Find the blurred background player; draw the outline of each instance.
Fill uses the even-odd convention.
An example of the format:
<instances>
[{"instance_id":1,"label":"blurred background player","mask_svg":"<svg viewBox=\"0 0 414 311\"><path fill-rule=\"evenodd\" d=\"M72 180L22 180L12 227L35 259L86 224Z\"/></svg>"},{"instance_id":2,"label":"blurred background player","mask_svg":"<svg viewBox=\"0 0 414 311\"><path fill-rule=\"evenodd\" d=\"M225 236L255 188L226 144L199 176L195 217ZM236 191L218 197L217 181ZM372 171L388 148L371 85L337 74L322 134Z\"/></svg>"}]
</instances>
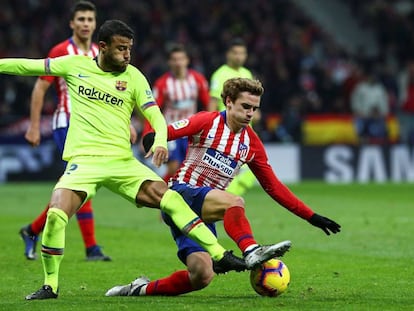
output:
<instances>
[{"instance_id":1,"label":"blurred background player","mask_svg":"<svg viewBox=\"0 0 414 311\"><path fill-rule=\"evenodd\" d=\"M167 53L169 71L165 73L154 82L153 91L155 99L168 123L172 123L179 120L184 119L194 114L199 110L207 110L210 99L207 80L201 73L189 68L190 60L188 53L184 46L180 44L172 44ZM167 172L163 179L167 182L176 172L185 157L187 146L187 138L182 138L168 143L169 155L169 159L167 165ZM146 127L148 130L148 122L146 122Z\"/></svg>"},{"instance_id":2,"label":"blurred background player","mask_svg":"<svg viewBox=\"0 0 414 311\"><path fill-rule=\"evenodd\" d=\"M60 153L62 154L66 138L69 122L71 107L69 95L66 83L63 78L54 76L42 76L37 79L32 92L30 120L29 127L25 135L26 140L33 146L37 146L41 143L40 122L42 109L46 92L53 82L57 93L58 103L53 118L53 137ZM79 1L72 8L70 15L70 21L69 25L73 32L70 38L54 46L49 52L48 57L55 57L78 54L92 57L96 57L98 53L98 46L92 42L92 37L96 27L96 8L94 4L88 1ZM86 260L94 260L111 261L110 257L103 254L101 249L96 243L93 213L91 201L87 201L78 211L76 215L86 250ZM42 232L46 222L47 212L49 208L49 203L39 216L31 223L21 228L20 234L25 244L25 254L26 258L32 260L36 259L36 246L39 234Z\"/></svg>"},{"instance_id":3,"label":"blurred background player","mask_svg":"<svg viewBox=\"0 0 414 311\"><path fill-rule=\"evenodd\" d=\"M226 52L226 63L220 66L212 75L210 81L210 101L208 111L221 111L225 110L225 106L221 97L223 86L226 80L237 77L253 79L253 75L251 71L244 66L247 59L248 53L246 43L240 38L234 38L228 44ZM242 195L249 189L254 186L256 179L253 173L247 168L243 168L239 175L233 180L227 189L228 192L238 195ZM260 121L260 111L256 109L255 115L252 121L254 123Z\"/></svg>"}]
</instances>

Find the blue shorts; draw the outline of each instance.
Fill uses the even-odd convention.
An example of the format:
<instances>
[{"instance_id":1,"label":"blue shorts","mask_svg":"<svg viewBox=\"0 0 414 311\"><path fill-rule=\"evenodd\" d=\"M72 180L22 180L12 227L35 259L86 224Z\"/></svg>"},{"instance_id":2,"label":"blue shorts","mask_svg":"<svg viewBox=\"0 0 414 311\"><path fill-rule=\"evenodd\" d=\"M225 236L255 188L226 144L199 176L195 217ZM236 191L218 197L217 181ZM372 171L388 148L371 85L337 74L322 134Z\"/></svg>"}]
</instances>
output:
<instances>
[{"instance_id":1,"label":"blue shorts","mask_svg":"<svg viewBox=\"0 0 414 311\"><path fill-rule=\"evenodd\" d=\"M53 136L54 140L59 152L60 157L62 157L63 152L67 134L68 128L69 127L65 127L63 128L58 128L54 130L53 131ZM64 168L66 168L67 162L62 160L64 164Z\"/></svg>"},{"instance_id":2,"label":"blue shorts","mask_svg":"<svg viewBox=\"0 0 414 311\"><path fill-rule=\"evenodd\" d=\"M187 137L183 137L173 141L169 141L168 143L169 155L169 161L178 161L180 164L184 161L186 154L188 144L188 140Z\"/></svg>"},{"instance_id":3,"label":"blue shorts","mask_svg":"<svg viewBox=\"0 0 414 311\"><path fill-rule=\"evenodd\" d=\"M178 248L177 255L180 260L186 265L186 259L188 255L194 252L207 252L200 245L188 237L184 235L167 214L162 213L163 218L166 224L169 225L172 235L176 243ZM183 197L186 202L197 215L201 217L201 211L203 203L208 192L213 189L209 187L193 187L189 185L176 183L170 188L176 191ZM215 236L217 236L216 228L214 223L206 223L207 227L212 231Z\"/></svg>"}]
</instances>

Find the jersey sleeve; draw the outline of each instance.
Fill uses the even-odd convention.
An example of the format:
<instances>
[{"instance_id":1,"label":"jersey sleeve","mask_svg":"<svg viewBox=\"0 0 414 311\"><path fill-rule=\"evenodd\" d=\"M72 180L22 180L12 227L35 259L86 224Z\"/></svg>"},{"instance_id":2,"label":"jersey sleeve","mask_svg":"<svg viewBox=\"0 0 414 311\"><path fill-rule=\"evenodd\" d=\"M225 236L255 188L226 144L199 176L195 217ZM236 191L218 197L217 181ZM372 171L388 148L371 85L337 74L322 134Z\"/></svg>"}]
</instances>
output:
<instances>
[{"instance_id":1,"label":"jersey sleeve","mask_svg":"<svg viewBox=\"0 0 414 311\"><path fill-rule=\"evenodd\" d=\"M205 126L210 122L211 118L214 113L203 111L192 115L190 118L180 120L168 125L168 140L174 140L182 137L191 136L202 131Z\"/></svg>"},{"instance_id":2,"label":"jersey sleeve","mask_svg":"<svg viewBox=\"0 0 414 311\"><path fill-rule=\"evenodd\" d=\"M6 74L26 76L36 76L43 75L50 71L50 59L34 59L12 58L6 58L4 59L0 59L0 72Z\"/></svg>"},{"instance_id":3,"label":"jersey sleeve","mask_svg":"<svg viewBox=\"0 0 414 311\"><path fill-rule=\"evenodd\" d=\"M167 127L165 119L156 103L152 92L148 82L145 77L141 73L137 77L136 82L138 86L136 96L137 106L140 111L149 124L147 126L154 129L156 134L152 150L156 147L160 146L167 149Z\"/></svg>"},{"instance_id":4,"label":"jersey sleeve","mask_svg":"<svg viewBox=\"0 0 414 311\"><path fill-rule=\"evenodd\" d=\"M50 50L47 57L50 58L54 58L66 55L68 53L64 53L60 47L61 46L57 45ZM39 78L46 81L50 83L52 83L55 81L56 77L57 76L40 76Z\"/></svg>"},{"instance_id":5,"label":"jersey sleeve","mask_svg":"<svg viewBox=\"0 0 414 311\"><path fill-rule=\"evenodd\" d=\"M253 145L255 155L253 160L248 165L265 191L277 202L284 207L296 215L308 221L314 213L313 210L306 205L290 191L291 190L278 179L268 161L265 149L257 135Z\"/></svg>"}]
</instances>

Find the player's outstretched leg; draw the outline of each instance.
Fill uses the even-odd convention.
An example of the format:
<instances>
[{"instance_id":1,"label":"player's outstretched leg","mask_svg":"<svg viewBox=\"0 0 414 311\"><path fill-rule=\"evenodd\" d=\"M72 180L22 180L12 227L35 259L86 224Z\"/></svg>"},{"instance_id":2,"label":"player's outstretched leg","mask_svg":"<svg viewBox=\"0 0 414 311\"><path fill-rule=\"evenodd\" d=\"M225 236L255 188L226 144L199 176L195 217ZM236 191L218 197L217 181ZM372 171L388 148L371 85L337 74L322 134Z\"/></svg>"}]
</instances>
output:
<instances>
[{"instance_id":1,"label":"player's outstretched leg","mask_svg":"<svg viewBox=\"0 0 414 311\"><path fill-rule=\"evenodd\" d=\"M256 247L250 250L245 252L243 255L247 268L251 269L272 258L281 257L288 251L291 246L291 241L287 240L276 244L256 246Z\"/></svg>"},{"instance_id":2,"label":"player's outstretched leg","mask_svg":"<svg viewBox=\"0 0 414 311\"><path fill-rule=\"evenodd\" d=\"M145 285L147 285L150 281L147 277L141 276L129 284L116 286L110 289L106 292L105 296L140 296L145 295Z\"/></svg>"}]
</instances>

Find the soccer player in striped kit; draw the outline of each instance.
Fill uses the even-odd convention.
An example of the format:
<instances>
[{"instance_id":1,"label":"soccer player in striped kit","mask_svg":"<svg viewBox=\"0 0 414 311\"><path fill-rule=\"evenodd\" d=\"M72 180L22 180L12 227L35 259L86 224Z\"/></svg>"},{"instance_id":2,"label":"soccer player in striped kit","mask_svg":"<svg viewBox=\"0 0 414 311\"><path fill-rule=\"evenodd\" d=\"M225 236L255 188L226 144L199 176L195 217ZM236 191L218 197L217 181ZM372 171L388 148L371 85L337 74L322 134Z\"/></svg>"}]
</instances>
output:
<instances>
[{"instance_id":1,"label":"soccer player in striped kit","mask_svg":"<svg viewBox=\"0 0 414 311\"><path fill-rule=\"evenodd\" d=\"M259 138L249 125L255 110L259 108L263 87L259 81L245 78L234 78L226 81L223 88L222 97L227 109L221 112L200 112L189 118L175 122L168 127L168 139L172 140L181 137L188 136L189 144L186 158L170 184L170 188L180 193L193 210L206 222L212 232L216 234L214 221L222 220L226 233L235 241L242 252L247 268L251 269L258 264L257 258L259 254L262 259L282 256L290 247L290 241L284 241L273 245L261 246L255 240L248 220L244 211L244 199L224 190L238 173L242 165L247 164L258 179L265 191L278 203L296 215L308 221L313 225L320 228L327 234L340 232L340 225L328 218L317 214L292 193L276 176L268 162L265 149ZM186 238L174 224L168 216L164 215L165 222L170 226L172 234L178 247L178 257L187 266L187 270L176 271L168 277L152 281L144 277L139 277L130 284L113 287L107 291L106 296L177 295L205 288L214 277L214 272L221 273L214 266L209 255L196 243ZM152 134L147 134L144 140L145 150L152 146Z\"/></svg>"},{"instance_id":2,"label":"soccer player in striped kit","mask_svg":"<svg viewBox=\"0 0 414 311\"><path fill-rule=\"evenodd\" d=\"M201 110L207 110L210 99L207 79L200 73L193 69L189 68L190 61L188 53L183 45L179 44L173 44L168 50L168 66L170 70L157 79L154 84L153 91L156 101L162 111L167 123L171 123L189 117L197 112L201 107ZM167 172L163 179L167 182L174 175L185 157L187 146L187 138L181 138L174 141L170 141L168 145L169 153L169 159L167 165Z\"/></svg>"},{"instance_id":3,"label":"soccer player in striped kit","mask_svg":"<svg viewBox=\"0 0 414 311\"><path fill-rule=\"evenodd\" d=\"M53 116L53 137L60 153L62 155L68 128L71 109L70 99L66 83L63 78L54 76L42 76L37 79L32 93L31 106L30 124L25 136L26 140L33 146L37 146L41 143L40 126L41 113L45 95L50 86L53 84L56 90L58 101L56 109ZM98 52L98 46L92 42L92 36L96 27L96 8L94 4L88 1L79 1L72 8L70 18L70 27L73 31L72 36L64 41L57 44L49 52L48 57L52 58L67 55L85 55L93 58L97 56ZM77 218L80 229L86 250L86 260L94 260L111 261L110 257L103 254L101 249L96 243L93 212L91 201L87 201L77 213ZM20 234L25 244L25 255L27 259L34 260L37 258L36 247L38 236L43 230L46 222L47 212L49 209L49 203L44 210L37 217L33 222L21 228Z\"/></svg>"}]
</instances>

